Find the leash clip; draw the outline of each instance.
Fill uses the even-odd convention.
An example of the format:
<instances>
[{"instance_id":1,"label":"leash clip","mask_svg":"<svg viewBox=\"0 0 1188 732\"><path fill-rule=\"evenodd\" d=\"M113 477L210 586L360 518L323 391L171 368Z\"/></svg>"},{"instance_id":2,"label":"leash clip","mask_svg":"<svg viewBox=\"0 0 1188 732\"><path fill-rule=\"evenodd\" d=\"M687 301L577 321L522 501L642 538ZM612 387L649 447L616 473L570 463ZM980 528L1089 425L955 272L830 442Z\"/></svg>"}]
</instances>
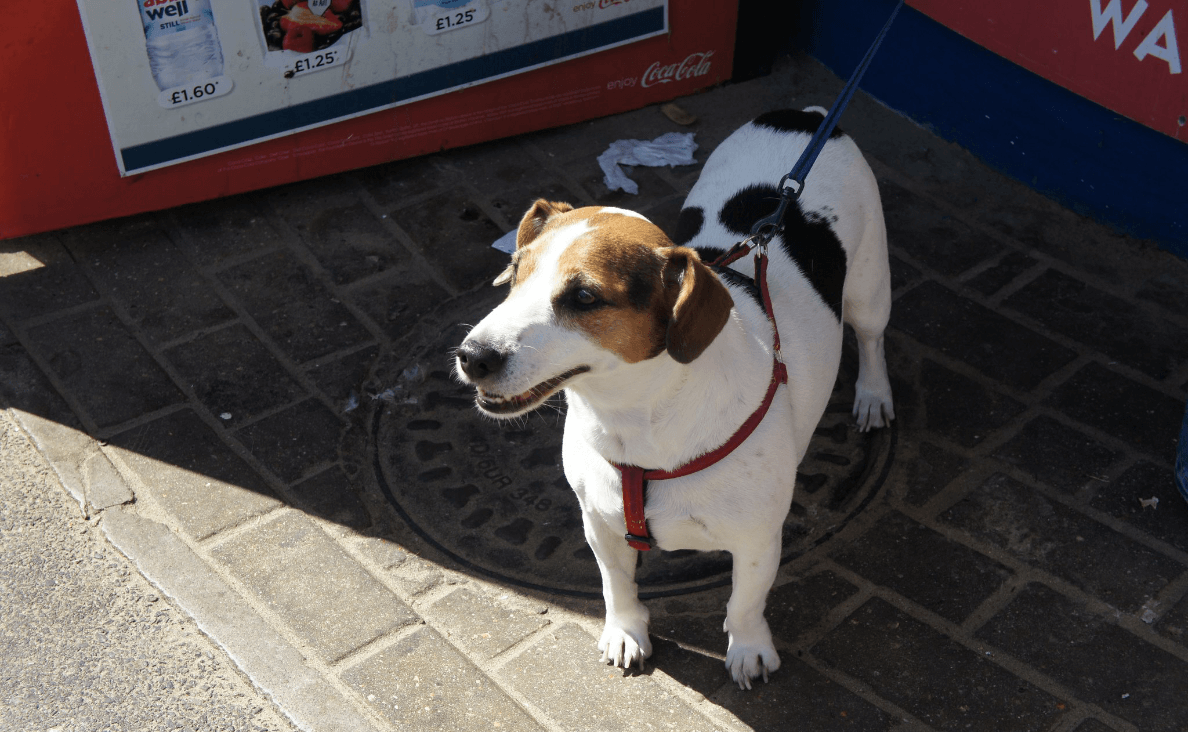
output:
<instances>
[{"instance_id":1,"label":"leash clip","mask_svg":"<svg viewBox=\"0 0 1188 732\"><path fill-rule=\"evenodd\" d=\"M778 185L781 195L776 209L772 214L757 221L752 228L749 238L755 240L763 254L767 254L767 247L770 240L783 230L783 224L787 209L790 203L798 199L803 187L803 182L784 174Z\"/></svg>"}]
</instances>

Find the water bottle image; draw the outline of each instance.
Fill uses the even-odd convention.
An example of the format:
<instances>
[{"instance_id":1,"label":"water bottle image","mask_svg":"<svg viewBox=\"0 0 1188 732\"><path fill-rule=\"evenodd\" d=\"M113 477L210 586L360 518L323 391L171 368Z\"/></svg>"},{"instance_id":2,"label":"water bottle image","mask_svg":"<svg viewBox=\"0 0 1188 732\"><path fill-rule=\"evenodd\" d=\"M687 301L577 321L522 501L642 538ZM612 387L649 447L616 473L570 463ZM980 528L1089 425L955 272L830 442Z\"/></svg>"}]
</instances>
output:
<instances>
[{"instance_id":1,"label":"water bottle image","mask_svg":"<svg viewBox=\"0 0 1188 732\"><path fill-rule=\"evenodd\" d=\"M163 90L221 76L223 72L223 56L209 0L137 0L143 24L151 72L159 88Z\"/></svg>"}]
</instances>

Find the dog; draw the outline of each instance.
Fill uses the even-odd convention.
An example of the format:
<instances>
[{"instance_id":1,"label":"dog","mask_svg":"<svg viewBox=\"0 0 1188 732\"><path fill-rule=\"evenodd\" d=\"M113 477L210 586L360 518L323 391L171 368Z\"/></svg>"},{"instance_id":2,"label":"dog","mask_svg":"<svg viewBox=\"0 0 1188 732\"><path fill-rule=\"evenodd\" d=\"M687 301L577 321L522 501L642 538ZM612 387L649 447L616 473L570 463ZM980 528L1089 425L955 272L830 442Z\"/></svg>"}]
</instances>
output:
<instances>
[{"instance_id":1,"label":"dog","mask_svg":"<svg viewBox=\"0 0 1188 732\"><path fill-rule=\"evenodd\" d=\"M734 132L713 152L683 205L672 240L641 214L614 207L578 208L541 199L532 204L520 223L512 262L494 283L511 285L507 298L471 330L455 353L458 377L474 387L480 412L502 419L523 415L563 389L567 404L562 453L564 473L581 504L586 538L601 570L606 617L598 647L604 662L628 668L651 655L647 608L639 601L634 576L638 553L624 539L625 509L619 464L669 471L723 445L760 405L773 381L773 327L749 278L750 257L716 270L707 264L749 233L755 221L775 210L781 176L805 148L825 110L767 112ZM830 397L839 368L845 322L856 332L860 367L853 410L859 430L882 427L895 417L882 342L892 300L885 228L877 182L853 140L836 130L825 144L797 202L789 207L783 232L771 241L767 282L788 376L756 429L725 459L688 476L648 482L645 508L648 534L661 550L728 550L733 557L733 586L724 625L728 640L725 664L734 681L744 688L779 668L780 660L763 612L781 558L781 527L791 504L797 468Z\"/></svg>"}]
</instances>

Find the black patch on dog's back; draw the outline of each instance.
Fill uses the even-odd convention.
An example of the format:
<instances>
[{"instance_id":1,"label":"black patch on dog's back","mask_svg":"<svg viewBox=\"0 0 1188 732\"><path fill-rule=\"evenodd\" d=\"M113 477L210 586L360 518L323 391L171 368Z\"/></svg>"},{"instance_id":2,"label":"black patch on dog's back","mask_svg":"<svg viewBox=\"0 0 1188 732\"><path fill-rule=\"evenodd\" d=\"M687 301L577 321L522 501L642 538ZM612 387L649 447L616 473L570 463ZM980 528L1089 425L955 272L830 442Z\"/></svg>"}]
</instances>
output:
<instances>
[{"instance_id":1,"label":"black patch on dog's back","mask_svg":"<svg viewBox=\"0 0 1188 732\"><path fill-rule=\"evenodd\" d=\"M847 262L845 252L829 221L819 215L811 213L807 215L800 209L798 202L793 201L786 210L783 234L776 238L786 254L794 260L821 298L840 321ZM741 190L728 200L720 212L720 221L727 229L741 237L746 236L756 221L774 212L780 197L775 185L751 185Z\"/></svg>"},{"instance_id":2,"label":"black patch on dog's back","mask_svg":"<svg viewBox=\"0 0 1188 732\"><path fill-rule=\"evenodd\" d=\"M820 113L789 109L766 112L752 121L754 125L768 128L782 132L801 132L811 134L815 133L825 116ZM834 139L845 135L840 127L835 127L830 134L830 139Z\"/></svg>"},{"instance_id":3,"label":"black patch on dog's back","mask_svg":"<svg viewBox=\"0 0 1188 732\"><path fill-rule=\"evenodd\" d=\"M738 191L725 203L719 213L719 221L728 230L741 238L749 235L752 227L760 219L773 213L777 206L780 196L775 186L766 184L750 185Z\"/></svg>"},{"instance_id":4,"label":"black patch on dog's back","mask_svg":"<svg viewBox=\"0 0 1188 732\"><path fill-rule=\"evenodd\" d=\"M681 209L677 220L675 233L672 240L678 246L685 245L699 234L704 224L704 210L699 207L690 207Z\"/></svg>"}]
</instances>

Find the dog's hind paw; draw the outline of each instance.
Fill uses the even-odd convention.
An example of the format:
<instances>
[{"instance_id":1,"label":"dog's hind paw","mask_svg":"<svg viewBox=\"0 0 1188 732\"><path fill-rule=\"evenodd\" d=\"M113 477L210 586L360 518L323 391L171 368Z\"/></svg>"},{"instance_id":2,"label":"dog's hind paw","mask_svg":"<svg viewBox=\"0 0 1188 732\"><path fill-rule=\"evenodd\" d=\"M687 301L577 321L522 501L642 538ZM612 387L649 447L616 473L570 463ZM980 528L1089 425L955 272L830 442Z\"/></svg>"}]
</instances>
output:
<instances>
[{"instance_id":1,"label":"dog's hind paw","mask_svg":"<svg viewBox=\"0 0 1188 732\"><path fill-rule=\"evenodd\" d=\"M779 669L781 663L778 653L770 643L757 643L753 644L731 643L726 655L725 665L733 680L738 684L740 689L750 690L752 686L751 680L761 676L767 683L769 674Z\"/></svg>"},{"instance_id":2,"label":"dog's hind paw","mask_svg":"<svg viewBox=\"0 0 1188 732\"><path fill-rule=\"evenodd\" d=\"M608 623L604 628L598 647L601 652L601 661L610 665L626 669L636 665L641 671L644 666L644 660L652 655L652 646L645 629L634 633L620 627Z\"/></svg>"},{"instance_id":3,"label":"dog's hind paw","mask_svg":"<svg viewBox=\"0 0 1188 732\"><path fill-rule=\"evenodd\" d=\"M884 397L871 393L860 393L856 395L852 413L857 421L859 430L863 432L888 426L895 416L893 406L889 397Z\"/></svg>"}]
</instances>

